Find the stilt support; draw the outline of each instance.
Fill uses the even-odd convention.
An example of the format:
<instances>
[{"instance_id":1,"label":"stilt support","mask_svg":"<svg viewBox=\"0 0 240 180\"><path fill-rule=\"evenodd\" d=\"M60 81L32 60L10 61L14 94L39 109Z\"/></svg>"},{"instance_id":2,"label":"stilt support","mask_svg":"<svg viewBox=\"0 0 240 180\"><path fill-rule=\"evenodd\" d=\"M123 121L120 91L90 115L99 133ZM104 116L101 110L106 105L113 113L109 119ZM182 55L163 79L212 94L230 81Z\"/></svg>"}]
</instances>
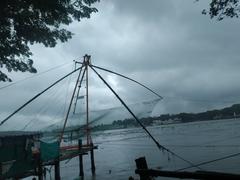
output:
<instances>
[{"instance_id":1,"label":"stilt support","mask_svg":"<svg viewBox=\"0 0 240 180\"><path fill-rule=\"evenodd\" d=\"M145 157L141 157L135 160L137 169L148 170L148 167ZM148 174L145 174L141 173L140 176L140 180L150 180L150 178Z\"/></svg>"},{"instance_id":2,"label":"stilt support","mask_svg":"<svg viewBox=\"0 0 240 180\"><path fill-rule=\"evenodd\" d=\"M82 140L80 139L78 140L79 152L79 175L80 177L84 177L83 164L83 155L81 151L82 147Z\"/></svg>"},{"instance_id":3,"label":"stilt support","mask_svg":"<svg viewBox=\"0 0 240 180\"><path fill-rule=\"evenodd\" d=\"M92 174L95 175L95 170L96 170L95 166L94 153L94 147L92 143L92 146L91 144L92 148L90 152L91 154L90 153L91 159L91 166Z\"/></svg>"},{"instance_id":4,"label":"stilt support","mask_svg":"<svg viewBox=\"0 0 240 180\"><path fill-rule=\"evenodd\" d=\"M43 173L42 164L39 158L38 167L38 180L43 180Z\"/></svg>"},{"instance_id":5,"label":"stilt support","mask_svg":"<svg viewBox=\"0 0 240 180\"><path fill-rule=\"evenodd\" d=\"M55 164L55 180L60 180L61 179L60 176L60 161L56 161Z\"/></svg>"}]
</instances>

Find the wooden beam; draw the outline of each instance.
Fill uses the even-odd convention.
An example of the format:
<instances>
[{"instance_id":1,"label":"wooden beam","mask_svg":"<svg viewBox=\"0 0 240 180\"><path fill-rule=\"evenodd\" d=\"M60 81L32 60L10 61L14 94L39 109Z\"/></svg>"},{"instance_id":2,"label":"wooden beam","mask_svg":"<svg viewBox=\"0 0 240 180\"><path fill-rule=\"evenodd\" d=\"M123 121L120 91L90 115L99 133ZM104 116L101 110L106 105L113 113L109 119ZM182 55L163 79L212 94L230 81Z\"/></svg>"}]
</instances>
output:
<instances>
[{"instance_id":1,"label":"wooden beam","mask_svg":"<svg viewBox=\"0 0 240 180\"><path fill-rule=\"evenodd\" d=\"M240 175L236 174L232 174L215 172L202 171L188 172L169 171L156 170L150 169L138 169L134 171L137 173L135 174L139 174L141 178L141 176L145 176L160 177L158 176L167 177L171 177L185 179L201 179L210 180L214 179L229 180L238 180L240 179Z\"/></svg>"}]
</instances>

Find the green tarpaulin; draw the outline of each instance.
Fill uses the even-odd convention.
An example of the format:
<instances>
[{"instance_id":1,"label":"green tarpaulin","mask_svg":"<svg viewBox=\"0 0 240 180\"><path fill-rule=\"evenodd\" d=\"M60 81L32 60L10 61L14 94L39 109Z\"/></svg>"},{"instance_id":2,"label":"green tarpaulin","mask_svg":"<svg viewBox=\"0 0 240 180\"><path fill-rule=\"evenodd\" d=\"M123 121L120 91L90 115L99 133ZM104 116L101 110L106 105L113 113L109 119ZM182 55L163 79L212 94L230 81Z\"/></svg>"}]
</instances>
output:
<instances>
[{"instance_id":1,"label":"green tarpaulin","mask_svg":"<svg viewBox=\"0 0 240 180\"><path fill-rule=\"evenodd\" d=\"M40 149L41 159L43 162L46 161L53 160L59 157L59 142L53 142L49 143L45 142L41 142L40 145Z\"/></svg>"}]
</instances>

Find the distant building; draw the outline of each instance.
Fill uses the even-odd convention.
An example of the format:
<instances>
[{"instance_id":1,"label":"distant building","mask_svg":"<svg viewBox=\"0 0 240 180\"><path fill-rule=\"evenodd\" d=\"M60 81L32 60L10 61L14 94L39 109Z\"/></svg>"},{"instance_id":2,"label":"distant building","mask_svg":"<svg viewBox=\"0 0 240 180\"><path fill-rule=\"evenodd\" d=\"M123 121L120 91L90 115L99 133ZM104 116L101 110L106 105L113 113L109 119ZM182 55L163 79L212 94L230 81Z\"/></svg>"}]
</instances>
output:
<instances>
[{"instance_id":1,"label":"distant building","mask_svg":"<svg viewBox=\"0 0 240 180\"><path fill-rule=\"evenodd\" d=\"M176 118L178 117L174 118L170 118L165 120L157 119L153 121L153 125L163 125L167 124L180 123L181 122L181 118Z\"/></svg>"}]
</instances>

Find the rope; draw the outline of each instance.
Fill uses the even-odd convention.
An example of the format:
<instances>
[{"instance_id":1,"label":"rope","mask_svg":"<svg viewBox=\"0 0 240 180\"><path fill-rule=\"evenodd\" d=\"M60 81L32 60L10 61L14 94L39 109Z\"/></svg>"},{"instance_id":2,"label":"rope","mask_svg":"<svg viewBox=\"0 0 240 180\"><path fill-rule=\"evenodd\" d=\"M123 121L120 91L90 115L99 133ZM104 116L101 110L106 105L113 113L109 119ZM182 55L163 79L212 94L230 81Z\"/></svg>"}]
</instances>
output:
<instances>
[{"instance_id":1,"label":"rope","mask_svg":"<svg viewBox=\"0 0 240 180\"><path fill-rule=\"evenodd\" d=\"M65 84L66 83L62 83L62 84L59 85L61 86L58 86L57 90L53 91L49 94L48 95L47 97L48 101L42 105L36 113L34 113L35 115L21 130L24 131L31 123L32 122L34 121L35 123L39 123L38 119L37 119L40 115L45 114L46 114L46 112L50 110L51 112L50 106L53 104L55 104L55 107L56 109L58 104L59 106L59 103L57 103L61 94L62 94L62 89ZM51 118L55 119L57 117L57 113ZM61 108L57 107L61 110L63 108L59 107Z\"/></svg>"},{"instance_id":2,"label":"rope","mask_svg":"<svg viewBox=\"0 0 240 180\"><path fill-rule=\"evenodd\" d=\"M101 70L106 71L108 72L122 77L136 83L148 90L157 96L161 99L163 99L163 97L148 87L141 83L133 79L119 73L106 69L98 66L92 65L91 66L93 67Z\"/></svg>"},{"instance_id":3,"label":"rope","mask_svg":"<svg viewBox=\"0 0 240 180\"><path fill-rule=\"evenodd\" d=\"M159 150L166 150L166 151L171 153L173 155L186 162L192 166L197 167L195 168L202 169L200 168L184 158L175 153L169 149L165 147L160 144L159 143L152 135L147 129L135 115L129 108L125 103L119 96L112 88L104 79L91 65L89 65L91 68L98 76L104 83L112 92L118 99L122 104L129 112L139 124L145 131L147 133L157 146Z\"/></svg>"},{"instance_id":4,"label":"rope","mask_svg":"<svg viewBox=\"0 0 240 180\"><path fill-rule=\"evenodd\" d=\"M63 110L59 112L62 112L62 120L64 120L64 116L66 112L67 104L68 94L70 87L70 83L72 79L72 76L69 76L67 87L65 98L63 108L62 106ZM73 68L72 70L76 69L76 63L74 63ZM60 122L61 124L61 121Z\"/></svg>"},{"instance_id":5,"label":"rope","mask_svg":"<svg viewBox=\"0 0 240 180\"><path fill-rule=\"evenodd\" d=\"M237 156L239 156L240 154L240 153L236 153L234 154L233 154L219 158L212 160L204 162L197 164L197 166L200 166L208 164L222 160L223 160ZM182 168L175 171L180 171L188 169L193 167L194 166L190 166L188 167Z\"/></svg>"},{"instance_id":6,"label":"rope","mask_svg":"<svg viewBox=\"0 0 240 180\"><path fill-rule=\"evenodd\" d=\"M107 69L97 66L90 64L92 65L88 65L92 68L93 67L101 70L106 71L108 72L122 77L136 83L148 90L157 96L161 99L163 99L163 97L151 89L145 85L133 79L121 74ZM78 62L75 63L83 64L84 63Z\"/></svg>"},{"instance_id":7,"label":"rope","mask_svg":"<svg viewBox=\"0 0 240 180\"><path fill-rule=\"evenodd\" d=\"M28 77L25 78L17 81L5 86L1 87L0 86L0 90L4 89L8 87L12 86L27 80L41 75L51 71L59 68L64 66L68 64L71 64L69 63L66 63L59 65L46 70L46 71L41 72L35 75Z\"/></svg>"},{"instance_id":8,"label":"rope","mask_svg":"<svg viewBox=\"0 0 240 180\"><path fill-rule=\"evenodd\" d=\"M18 112L34 100L44 93L58 83L64 79L80 69L82 68L80 67L64 76L63 77L56 81L48 87L36 95L25 103L12 113L3 120L0 122L0 126L1 126L8 120Z\"/></svg>"}]
</instances>

